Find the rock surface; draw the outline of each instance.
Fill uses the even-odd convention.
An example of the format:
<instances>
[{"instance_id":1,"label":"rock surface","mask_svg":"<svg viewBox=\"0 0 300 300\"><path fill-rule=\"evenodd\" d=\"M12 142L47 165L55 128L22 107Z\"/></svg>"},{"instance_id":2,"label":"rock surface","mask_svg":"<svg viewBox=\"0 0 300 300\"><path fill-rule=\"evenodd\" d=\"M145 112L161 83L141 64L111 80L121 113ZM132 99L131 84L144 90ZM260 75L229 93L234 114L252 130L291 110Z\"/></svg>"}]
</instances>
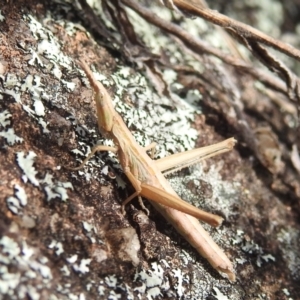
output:
<instances>
[{"instance_id":1,"label":"rock surface","mask_svg":"<svg viewBox=\"0 0 300 300\"><path fill-rule=\"evenodd\" d=\"M57 1L48 5L41 1L4 1L0 8L0 231L0 299L255 299L298 299L300 294L300 205L299 169L296 133L296 112L294 104L279 105L274 99L283 99L281 103L288 103L287 99L274 91L257 89L255 80L225 65L221 65L239 88L246 119L254 134L260 152L254 153L238 126L238 119L224 95L216 87L218 78L213 67L205 63L205 56L198 60L172 38L152 27L152 33L132 11L127 11L138 32L151 51L172 57L170 64L197 68L198 75L168 68L162 70L164 80L171 88L170 97L157 89L146 70L126 61L109 47L99 46L97 38L93 39L87 26L79 23L76 10L65 1ZM146 145L153 141L158 143L157 156L161 157L189 149L212 144L232 136L239 140L238 146L232 151L170 176L170 182L180 196L194 205L223 216L226 220L219 230L205 227L234 263L237 281L232 283L215 272L206 261L197 254L151 206L146 203L151 215L145 216L136 200L128 205L126 216L121 215L121 204L133 191L122 172L115 156L111 153L99 153L82 170L72 171L64 167L78 165L96 143L113 145L97 132L97 119L91 89L76 62L79 57L94 67L97 78L107 87L119 112L139 143ZM194 23L208 31L214 29L199 19L182 21L182 16L177 16L178 22L187 27ZM171 18L171 12L153 3L153 10ZM220 36L210 36L212 42L220 43Z\"/></svg>"}]
</instances>

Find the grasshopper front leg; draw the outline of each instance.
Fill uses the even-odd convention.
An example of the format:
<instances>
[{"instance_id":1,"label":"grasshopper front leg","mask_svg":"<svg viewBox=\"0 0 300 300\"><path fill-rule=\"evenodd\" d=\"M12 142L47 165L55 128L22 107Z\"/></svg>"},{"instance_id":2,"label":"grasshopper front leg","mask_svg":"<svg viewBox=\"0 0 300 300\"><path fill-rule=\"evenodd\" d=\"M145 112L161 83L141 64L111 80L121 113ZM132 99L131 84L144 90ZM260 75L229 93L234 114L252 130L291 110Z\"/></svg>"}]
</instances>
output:
<instances>
[{"instance_id":1,"label":"grasshopper front leg","mask_svg":"<svg viewBox=\"0 0 300 300\"><path fill-rule=\"evenodd\" d=\"M97 151L110 151L114 153L115 153L119 150L117 149L119 148L113 147L102 145L97 145L93 147L91 152L82 162L78 167L73 167L65 166L65 168L76 171L77 170L81 169L90 159Z\"/></svg>"}]
</instances>

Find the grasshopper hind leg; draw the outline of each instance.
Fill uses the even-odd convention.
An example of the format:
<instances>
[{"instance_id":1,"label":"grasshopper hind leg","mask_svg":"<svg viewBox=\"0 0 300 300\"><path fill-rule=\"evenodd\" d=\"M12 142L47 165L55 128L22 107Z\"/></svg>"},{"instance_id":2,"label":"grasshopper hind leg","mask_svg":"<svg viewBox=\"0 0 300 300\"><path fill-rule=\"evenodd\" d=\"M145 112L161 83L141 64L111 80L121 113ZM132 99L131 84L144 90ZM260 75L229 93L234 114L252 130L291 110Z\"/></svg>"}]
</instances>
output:
<instances>
[{"instance_id":1,"label":"grasshopper hind leg","mask_svg":"<svg viewBox=\"0 0 300 300\"><path fill-rule=\"evenodd\" d=\"M154 159L155 152L155 148L157 145L157 143L156 142L152 142L152 143L145 147L144 148L144 149L146 152L150 150L151 150L151 154L150 155L151 159Z\"/></svg>"},{"instance_id":2,"label":"grasshopper hind leg","mask_svg":"<svg viewBox=\"0 0 300 300\"><path fill-rule=\"evenodd\" d=\"M147 216L151 215L150 214L150 212L145 206L141 196L138 196L138 200L140 205L145 212L146 212Z\"/></svg>"},{"instance_id":3,"label":"grasshopper hind leg","mask_svg":"<svg viewBox=\"0 0 300 300\"><path fill-rule=\"evenodd\" d=\"M138 191L134 193L125 200L122 203L122 205L121 210L123 215L127 214L126 213L125 208L126 205L136 197L138 197L138 200L140 205L145 212L146 212L146 213L148 217L150 213L149 211L145 206L143 202L142 198L139 194L140 192Z\"/></svg>"}]
</instances>

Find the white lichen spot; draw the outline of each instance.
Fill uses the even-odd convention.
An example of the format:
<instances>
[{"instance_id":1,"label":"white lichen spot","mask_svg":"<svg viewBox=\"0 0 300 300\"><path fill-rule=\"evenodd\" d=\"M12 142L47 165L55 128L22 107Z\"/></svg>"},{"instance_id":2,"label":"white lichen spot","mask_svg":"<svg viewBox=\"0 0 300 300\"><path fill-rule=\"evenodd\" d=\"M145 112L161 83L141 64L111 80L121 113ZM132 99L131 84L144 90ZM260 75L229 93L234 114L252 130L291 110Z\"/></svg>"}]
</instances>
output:
<instances>
[{"instance_id":1,"label":"white lichen spot","mask_svg":"<svg viewBox=\"0 0 300 300\"><path fill-rule=\"evenodd\" d=\"M57 256L58 256L63 253L64 253L64 251L63 246L61 242L58 242L54 240L53 239L48 247L50 249L55 249L55 252Z\"/></svg>"},{"instance_id":2,"label":"white lichen spot","mask_svg":"<svg viewBox=\"0 0 300 300\"><path fill-rule=\"evenodd\" d=\"M21 209L19 200L16 198L12 196L11 196L7 198L6 201L8 208L12 213L17 214L18 214L20 209Z\"/></svg>"},{"instance_id":3,"label":"white lichen spot","mask_svg":"<svg viewBox=\"0 0 300 300\"><path fill-rule=\"evenodd\" d=\"M7 73L5 77L4 86L7 89L15 89L21 86L21 81L17 74L13 73Z\"/></svg>"},{"instance_id":4,"label":"white lichen spot","mask_svg":"<svg viewBox=\"0 0 300 300\"><path fill-rule=\"evenodd\" d=\"M67 188L73 190L73 187L71 182L63 182L57 181L55 189L54 189L57 194L59 194L62 201L66 201L68 199Z\"/></svg>"},{"instance_id":5,"label":"white lichen spot","mask_svg":"<svg viewBox=\"0 0 300 300\"><path fill-rule=\"evenodd\" d=\"M212 210L214 209L222 212L226 218L233 214L231 206L239 200L237 192L237 188L239 188L239 184L235 182L223 180L219 171L223 166L222 162L220 162L211 166L207 172L200 164L190 167L191 174L181 178L176 177L168 179L174 189L182 199L189 202L195 206L204 209ZM203 183L204 184L209 187L211 196L209 197L199 197ZM199 194L191 191L185 187L192 183L197 188L194 190L199 191Z\"/></svg>"},{"instance_id":6,"label":"white lichen spot","mask_svg":"<svg viewBox=\"0 0 300 300\"><path fill-rule=\"evenodd\" d=\"M275 261L275 257L274 257L270 254L266 254L262 248L257 244L255 242L244 237L244 232L241 230L237 230L237 234L233 240L232 241L234 245L241 245L241 249L245 252L256 256L256 266L261 267L263 262ZM244 263L244 260L245 259L241 258L236 261L239 263Z\"/></svg>"},{"instance_id":7,"label":"white lichen spot","mask_svg":"<svg viewBox=\"0 0 300 300\"><path fill-rule=\"evenodd\" d=\"M300 157L298 148L296 144L293 144L291 154L290 152L291 162L292 162L294 167L298 172L300 175Z\"/></svg>"},{"instance_id":8,"label":"white lichen spot","mask_svg":"<svg viewBox=\"0 0 300 300\"><path fill-rule=\"evenodd\" d=\"M117 284L117 279L115 275L111 275L106 277L105 278L104 280L108 287L112 288L116 288Z\"/></svg>"},{"instance_id":9,"label":"white lichen spot","mask_svg":"<svg viewBox=\"0 0 300 300\"><path fill-rule=\"evenodd\" d=\"M125 284L125 290L127 293L127 300L134 300L135 298L135 297L132 290L129 285Z\"/></svg>"},{"instance_id":10,"label":"white lichen spot","mask_svg":"<svg viewBox=\"0 0 300 300\"><path fill-rule=\"evenodd\" d=\"M289 289L284 288L283 290L282 288L283 293L287 296L290 296L290 294L288 290Z\"/></svg>"},{"instance_id":11,"label":"white lichen spot","mask_svg":"<svg viewBox=\"0 0 300 300\"><path fill-rule=\"evenodd\" d=\"M4 137L9 145L11 146L15 144L16 143L22 143L24 139L16 135L14 129L12 128L10 128L6 131L4 131L0 132L0 136Z\"/></svg>"},{"instance_id":12,"label":"white lichen spot","mask_svg":"<svg viewBox=\"0 0 300 300\"><path fill-rule=\"evenodd\" d=\"M32 49L30 49L30 53L32 54L32 57L28 62L29 65L34 66L36 64L41 67L44 67L44 65L41 59L40 58L38 53Z\"/></svg>"},{"instance_id":13,"label":"white lichen spot","mask_svg":"<svg viewBox=\"0 0 300 300\"><path fill-rule=\"evenodd\" d=\"M25 287L23 284L24 280L29 279L37 279L43 282L43 286L52 279L52 276L50 268L36 260L37 256L33 254L39 253L35 249L27 245L27 244L24 240L21 246L11 238L6 236L3 236L0 241L0 260L1 264L0 269L0 295L8 295L8 298L13 299L13 298L9 296L15 295L16 291L20 299L27 297L31 299L40 299L35 296L40 295L38 289L41 287L37 285L34 290L29 284Z\"/></svg>"},{"instance_id":14,"label":"white lichen spot","mask_svg":"<svg viewBox=\"0 0 300 300\"><path fill-rule=\"evenodd\" d=\"M33 110L27 105L23 104L22 106L24 111L28 113L27 114L36 119L34 110Z\"/></svg>"},{"instance_id":15,"label":"white lichen spot","mask_svg":"<svg viewBox=\"0 0 300 300\"><path fill-rule=\"evenodd\" d=\"M21 205L23 206L27 205L27 196L25 191L22 187L17 184L16 183L14 187L15 189L15 194L16 196L19 200Z\"/></svg>"},{"instance_id":16,"label":"white lichen spot","mask_svg":"<svg viewBox=\"0 0 300 300\"><path fill-rule=\"evenodd\" d=\"M71 182L67 182L55 181L53 179L53 175L46 173L45 178L40 182L43 184L43 188L47 196L47 201L49 201L56 198L60 198L64 202L69 198L66 189L70 189L73 190L73 186L72 186Z\"/></svg>"},{"instance_id":17,"label":"white lichen spot","mask_svg":"<svg viewBox=\"0 0 300 300\"><path fill-rule=\"evenodd\" d=\"M42 101L39 99L35 99L34 105L34 109L37 116L44 116L45 114L45 108Z\"/></svg>"},{"instance_id":18,"label":"white lichen spot","mask_svg":"<svg viewBox=\"0 0 300 300\"><path fill-rule=\"evenodd\" d=\"M66 56L61 50L61 46L57 37L55 37L51 31L47 29L32 16L30 15L24 15L24 19L26 20L30 30L38 42L38 46L36 50L36 57L42 56L49 60L49 65L53 65L54 63L58 64L66 69L71 70L71 65L72 61L71 61L70 57Z\"/></svg>"},{"instance_id":19,"label":"white lichen spot","mask_svg":"<svg viewBox=\"0 0 300 300\"><path fill-rule=\"evenodd\" d=\"M173 70L169 69L165 69L163 73L164 81L165 79L166 83L170 85L174 83L177 79L177 72L176 72Z\"/></svg>"},{"instance_id":20,"label":"white lichen spot","mask_svg":"<svg viewBox=\"0 0 300 300\"><path fill-rule=\"evenodd\" d=\"M218 300L229 300L229 298L220 291L217 287L213 287L213 289L215 292L215 293L214 297Z\"/></svg>"},{"instance_id":21,"label":"white lichen spot","mask_svg":"<svg viewBox=\"0 0 300 300\"><path fill-rule=\"evenodd\" d=\"M39 186L39 182L37 178L35 177L37 173L37 172L33 166L34 160L34 159L36 156L36 155L33 151L29 151L28 155L26 157L25 154L22 150L21 152L17 152L17 163L24 173L24 174L22 177L22 178L25 183L29 180L34 186Z\"/></svg>"},{"instance_id":22,"label":"white lichen spot","mask_svg":"<svg viewBox=\"0 0 300 300\"><path fill-rule=\"evenodd\" d=\"M14 290L18 285L20 280L20 278L19 274L15 274L9 273L8 268L5 266L4 266L0 268L0 275L2 279L0 279L0 293L3 295L8 294L10 290Z\"/></svg>"},{"instance_id":23,"label":"white lichen spot","mask_svg":"<svg viewBox=\"0 0 300 300\"><path fill-rule=\"evenodd\" d=\"M45 266L41 265L39 269L40 272L43 278L50 279L52 279L52 275L51 270L48 266Z\"/></svg>"},{"instance_id":24,"label":"white lichen spot","mask_svg":"<svg viewBox=\"0 0 300 300\"><path fill-rule=\"evenodd\" d=\"M35 287L31 286L27 286L27 292L30 299L35 300L39 300L40 298L40 294Z\"/></svg>"},{"instance_id":25,"label":"white lichen spot","mask_svg":"<svg viewBox=\"0 0 300 300\"><path fill-rule=\"evenodd\" d=\"M285 228L282 228L279 233L278 231L277 238L280 243L280 246L283 258L292 275L295 280L299 280L300 276L300 256L297 254L300 253L300 246L299 242L300 238L300 234L299 229L295 228L291 226L289 226Z\"/></svg>"},{"instance_id":26,"label":"white lichen spot","mask_svg":"<svg viewBox=\"0 0 300 300\"><path fill-rule=\"evenodd\" d=\"M9 209L15 214L19 214L21 208L27 205L27 196L24 189L20 186L16 184L14 187L15 189L15 198L14 196L8 197L6 201Z\"/></svg>"},{"instance_id":27,"label":"white lichen spot","mask_svg":"<svg viewBox=\"0 0 300 300\"><path fill-rule=\"evenodd\" d=\"M49 262L48 258L44 256L43 256L39 258L39 262L42 262L40 263L45 264Z\"/></svg>"},{"instance_id":28,"label":"white lichen spot","mask_svg":"<svg viewBox=\"0 0 300 300\"><path fill-rule=\"evenodd\" d=\"M80 262L80 264L74 264L73 266L73 270L76 272L80 273L85 274L89 272L89 268L88 266L92 260L93 259L82 259Z\"/></svg>"},{"instance_id":29,"label":"white lichen spot","mask_svg":"<svg viewBox=\"0 0 300 300\"><path fill-rule=\"evenodd\" d=\"M54 42L52 35L50 39L51 40L46 39L42 39L40 43L38 45L38 53L42 54L42 55L50 60L52 59L56 60L58 58L54 57L60 52L60 46L59 44ZM43 29L45 30L44 27Z\"/></svg>"},{"instance_id":30,"label":"white lichen spot","mask_svg":"<svg viewBox=\"0 0 300 300\"><path fill-rule=\"evenodd\" d=\"M37 278L37 275L34 271L30 270L25 273L25 277L32 279L33 279Z\"/></svg>"},{"instance_id":31,"label":"white lichen spot","mask_svg":"<svg viewBox=\"0 0 300 300\"><path fill-rule=\"evenodd\" d=\"M99 285L97 290L98 290L99 297L100 296L104 296L105 294L105 287L103 285Z\"/></svg>"},{"instance_id":32,"label":"white lichen spot","mask_svg":"<svg viewBox=\"0 0 300 300\"><path fill-rule=\"evenodd\" d=\"M236 233L237 233L235 237L234 238L233 237L231 241L233 245L236 245L242 243L244 239L244 231L240 230L237 230Z\"/></svg>"},{"instance_id":33,"label":"white lichen spot","mask_svg":"<svg viewBox=\"0 0 300 300\"><path fill-rule=\"evenodd\" d=\"M149 288L147 291L147 299L151 300L156 298L157 297L161 295L161 291L159 287L152 287L154 288Z\"/></svg>"},{"instance_id":34,"label":"white lichen spot","mask_svg":"<svg viewBox=\"0 0 300 300\"><path fill-rule=\"evenodd\" d=\"M73 82L69 82L64 80L61 80L61 82L65 88L69 91L74 91L76 86L77 85Z\"/></svg>"},{"instance_id":35,"label":"white lichen spot","mask_svg":"<svg viewBox=\"0 0 300 300\"><path fill-rule=\"evenodd\" d=\"M75 294L69 292L68 295L68 299L71 300L79 300L79 297ZM69 288L68 284L67 287L68 288Z\"/></svg>"},{"instance_id":36,"label":"white lichen spot","mask_svg":"<svg viewBox=\"0 0 300 300\"><path fill-rule=\"evenodd\" d=\"M85 300L86 298L84 294L82 293L80 293L79 298L79 300Z\"/></svg>"},{"instance_id":37,"label":"white lichen spot","mask_svg":"<svg viewBox=\"0 0 300 300\"><path fill-rule=\"evenodd\" d=\"M101 171L102 174L107 176L109 171L108 166L104 166Z\"/></svg>"},{"instance_id":38,"label":"white lichen spot","mask_svg":"<svg viewBox=\"0 0 300 300\"><path fill-rule=\"evenodd\" d=\"M45 119L39 118L38 117L38 121L39 125L41 125L42 130L44 134L48 134L51 132L47 129L47 125L49 125L43 120Z\"/></svg>"},{"instance_id":39,"label":"white lichen spot","mask_svg":"<svg viewBox=\"0 0 300 300\"><path fill-rule=\"evenodd\" d=\"M25 92L26 91L31 95L33 102L34 111L36 116L44 116L45 114L45 108L43 102L41 101L41 97L47 98L47 95L45 95L44 88L41 82L41 77L37 75L32 76L30 73L25 79L25 81L22 85L21 87L21 91ZM43 96L42 95L44 92Z\"/></svg>"},{"instance_id":40,"label":"white lichen spot","mask_svg":"<svg viewBox=\"0 0 300 300\"><path fill-rule=\"evenodd\" d=\"M3 130L4 131L0 131L0 136L4 137L9 145L13 145L16 143L22 143L24 139L16 135L14 129L12 128L8 128L7 131ZM0 112L0 128L3 127L3 129L4 129L11 124L11 120L10 120L12 116L9 112L8 110L3 110L5 111Z\"/></svg>"},{"instance_id":41,"label":"white lichen spot","mask_svg":"<svg viewBox=\"0 0 300 300\"><path fill-rule=\"evenodd\" d=\"M96 234L97 230L96 227L92 225L87 222L82 221L84 222L82 222L83 227L86 232L86 236L90 239L91 243L96 243L96 239L92 236L94 231Z\"/></svg>"},{"instance_id":42,"label":"white lichen spot","mask_svg":"<svg viewBox=\"0 0 300 300\"><path fill-rule=\"evenodd\" d=\"M177 292L178 297L181 298L184 294L183 282L183 278L182 271L179 269L175 269L177 270L173 270L174 276L176 279L177 277L177 283L174 288Z\"/></svg>"},{"instance_id":43,"label":"white lichen spot","mask_svg":"<svg viewBox=\"0 0 300 300\"><path fill-rule=\"evenodd\" d=\"M127 186L125 182L120 176L116 176L116 180L117 186L118 188L125 189Z\"/></svg>"},{"instance_id":44,"label":"white lichen spot","mask_svg":"<svg viewBox=\"0 0 300 300\"><path fill-rule=\"evenodd\" d=\"M14 240L7 236L3 236L0 240L0 246L4 247L3 248L2 251L9 259L13 258L17 256L21 253L21 250L19 246ZM1 259L2 263L3 262L7 261L5 259Z\"/></svg>"},{"instance_id":45,"label":"white lichen spot","mask_svg":"<svg viewBox=\"0 0 300 300\"><path fill-rule=\"evenodd\" d=\"M0 9L0 22L3 22L5 19L4 15L2 15L2 11Z\"/></svg>"},{"instance_id":46,"label":"white lichen spot","mask_svg":"<svg viewBox=\"0 0 300 300\"><path fill-rule=\"evenodd\" d=\"M0 126L2 126L4 128L9 125L11 124L11 120L10 119L12 116L8 110L3 110L5 111L0 111Z\"/></svg>"},{"instance_id":47,"label":"white lichen spot","mask_svg":"<svg viewBox=\"0 0 300 300\"><path fill-rule=\"evenodd\" d=\"M146 290L146 284L144 283L140 283L142 284L138 287L135 287L134 290L135 291L139 293L140 294L145 294Z\"/></svg>"},{"instance_id":48,"label":"white lichen spot","mask_svg":"<svg viewBox=\"0 0 300 300\"><path fill-rule=\"evenodd\" d=\"M120 294L118 294L114 291L110 291L110 293L108 299L109 300L117 300L122 298L122 295Z\"/></svg>"},{"instance_id":49,"label":"white lichen spot","mask_svg":"<svg viewBox=\"0 0 300 300\"><path fill-rule=\"evenodd\" d=\"M243 258L236 258L235 261L239 264L243 264L247 262L247 259Z\"/></svg>"},{"instance_id":50,"label":"white lichen spot","mask_svg":"<svg viewBox=\"0 0 300 300\"><path fill-rule=\"evenodd\" d=\"M77 149L73 149L70 151L76 155L86 156L85 155L83 152L76 148Z\"/></svg>"},{"instance_id":51,"label":"white lichen spot","mask_svg":"<svg viewBox=\"0 0 300 300\"><path fill-rule=\"evenodd\" d=\"M265 254L267 255L262 255L261 257L265 262L272 261L274 261L272 262L276 261L275 257L270 254Z\"/></svg>"},{"instance_id":52,"label":"white lichen spot","mask_svg":"<svg viewBox=\"0 0 300 300\"><path fill-rule=\"evenodd\" d=\"M59 80L61 79L62 75L63 75L61 70L57 64L54 64L54 66L52 70L54 76Z\"/></svg>"},{"instance_id":53,"label":"white lichen spot","mask_svg":"<svg viewBox=\"0 0 300 300\"><path fill-rule=\"evenodd\" d=\"M71 273L67 266L65 265L60 269L64 276L68 277Z\"/></svg>"},{"instance_id":54,"label":"white lichen spot","mask_svg":"<svg viewBox=\"0 0 300 300\"><path fill-rule=\"evenodd\" d=\"M21 85L21 91L24 91L22 92L29 90L31 90L33 85L33 77L30 73L25 79L26 80L22 80L25 82Z\"/></svg>"},{"instance_id":55,"label":"white lichen spot","mask_svg":"<svg viewBox=\"0 0 300 300\"><path fill-rule=\"evenodd\" d=\"M75 263L77 261L78 257L78 255L76 254L72 256L68 258L67 257L67 261L71 264Z\"/></svg>"},{"instance_id":56,"label":"white lichen spot","mask_svg":"<svg viewBox=\"0 0 300 300\"><path fill-rule=\"evenodd\" d=\"M168 262L164 259L161 259L160 261L165 267L166 268L170 268L170 266Z\"/></svg>"},{"instance_id":57,"label":"white lichen spot","mask_svg":"<svg viewBox=\"0 0 300 300\"><path fill-rule=\"evenodd\" d=\"M84 230L88 231L86 232L91 232L94 227L94 226L90 224L87 222L83 221L82 223Z\"/></svg>"},{"instance_id":58,"label":"white lichen spot","mask_svg":"<svg viewBox=\"0 0 300 300\"><path fill-rule=\"evenodd\" d=\"M134 281L138 281L140 285L141 282L143 284L137 288L135 288L135 291L139 291L141 293L145 293L146 291L147 299L152 299L160 295L162 289L163 290L167 290L171 287L170 286L167 280L165 282L164 279L165 279L164 272L163 268L156 262L155 262L151 264L152 270L142 270L134 275Z\"/></svg>"},{"instance_id":59,"label":"white lichen spot","mask_svg":"<svg viewBox=\"0 0 300 300\"><path fill-rule=\"evenodd\" d=\"M189 90L186 97L186 102L193 106L197 110L199 110L199 102L202 98L202 96L198 90Z\"/></svg>"}]
</instances>

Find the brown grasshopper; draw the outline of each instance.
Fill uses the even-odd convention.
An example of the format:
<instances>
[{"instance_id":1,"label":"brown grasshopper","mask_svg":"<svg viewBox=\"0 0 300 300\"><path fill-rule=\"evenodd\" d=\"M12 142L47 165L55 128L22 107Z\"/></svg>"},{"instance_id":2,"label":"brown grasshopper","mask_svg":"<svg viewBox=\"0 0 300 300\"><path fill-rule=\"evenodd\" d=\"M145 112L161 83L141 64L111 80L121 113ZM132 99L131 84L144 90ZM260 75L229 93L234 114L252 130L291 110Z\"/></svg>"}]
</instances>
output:
<instances>
[{"instance_id":1,"label":"brown grasshopper","mask_svg":"<svg viewBox=\"0 0 300 300\"><path fill-rule=\"evenodd\" d=\"M134 193L123 202L122 209L124 212L124 206L135 197L144 197L150 200L151 203L200 254L207 259L214 268L222 273L226 273L231 282L235 280L232 264L221 249L217 245L199 223L198 219L216 227L222 223L223 219L218 216L199 209L184 201L177 195L161 172L179 165L182 168L209 157L231 150L237 141L233 138L231 138L219 143L206 147L196 149L177 154L172 155L168 157L154 161L147 155L146 151L154 147L153 144L145 148L141 147L135 140L119 114L115 110L110 96L102 84L96 80L92 72L85 62L81 61L80 65L84 70L95 93L94 97L96 104L99 130L104 137L112 139L116 147L110 147L102 145L98 145L94 147L89 155L82 163L79 167L72 169L75 170L80 169L90 158L97 151L111 151L117 154L121 165L125 174L132 184L136 192Z\"/></svg>"}]
</instances>

